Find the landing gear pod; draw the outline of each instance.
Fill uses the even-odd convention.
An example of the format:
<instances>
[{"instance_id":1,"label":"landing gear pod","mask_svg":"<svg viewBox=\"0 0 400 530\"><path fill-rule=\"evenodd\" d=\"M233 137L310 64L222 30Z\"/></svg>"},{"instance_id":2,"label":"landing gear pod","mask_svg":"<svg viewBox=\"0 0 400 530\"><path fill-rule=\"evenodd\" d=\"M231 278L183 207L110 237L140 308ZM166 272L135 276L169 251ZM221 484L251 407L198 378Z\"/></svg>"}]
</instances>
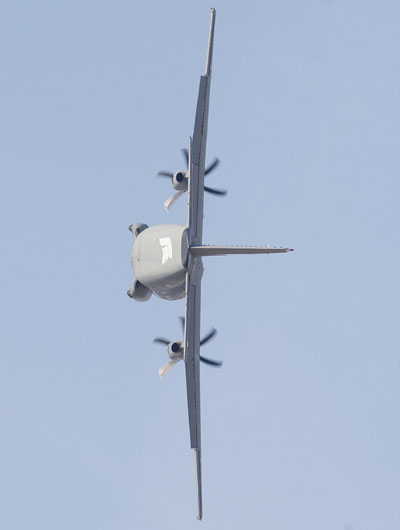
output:
<instances>
[{"instance_id":1,"label":"landing gear pod","mask_svg":"<svg viewBox=\"0 0 400 530\"><path fill-rule=\"evenodd\" d=\"M140 302L144 302L150 299L151 295L152 295L152 291L145 286L136 279L135 279L130 290L127 293L128 296L133 299Z\"/></svg>"},{"instance_id":2,"label":"landing gear pod","mask_svg":"<svg viewBox=\"0 0 400 530\"><path fill-rule=\"evenodd\" d=\"M130 232L131 231L135 238L136 239L141 232L148 228L148 225L143 223L137 223L133 225L130 225L129 228Z\"/></svg>"}]
</instances>

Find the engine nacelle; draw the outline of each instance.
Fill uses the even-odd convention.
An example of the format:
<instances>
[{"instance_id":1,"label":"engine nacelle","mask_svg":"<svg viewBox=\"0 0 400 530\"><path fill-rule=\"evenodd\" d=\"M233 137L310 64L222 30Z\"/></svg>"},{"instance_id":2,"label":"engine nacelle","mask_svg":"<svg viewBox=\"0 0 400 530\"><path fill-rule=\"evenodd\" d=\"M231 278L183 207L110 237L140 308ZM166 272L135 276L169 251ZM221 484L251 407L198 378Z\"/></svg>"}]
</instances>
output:
<instances>
[{"instance_id":1,"label":"engine nacelle","mask_svg":"<svg viewBox=\"0 0 400 530\"><path fill-rule=\"evenodd\" d=\"M173 175L172 182L174 188L179 191L183 190L187 191L188 187L188 181L187 172L179 171Z\"/></svg>"},{"instance_id":2,"label":"engine nacelle","mask_svg":"<svg viewBox=\"0 0 400 530\"><path fill-rule=\"evenodd\" d=\"M182 341L180 342L173 342L169 343L168 348L168 355L171 360L182 360L184 355L184 350L183 343Z\"/></svg>"},{"instance_id":3,"label":"engine nacelle","mask_svg":"<svg viewBox=\"0 0 400 530\"><path fill-rule=\"evenodd\" d=\"M150 299L151 295L152 295L152 291L136 279L133 282L131 289L127 292L128 296L133 299L140 302L144 302Z\"/></svg>"}]
</instances>

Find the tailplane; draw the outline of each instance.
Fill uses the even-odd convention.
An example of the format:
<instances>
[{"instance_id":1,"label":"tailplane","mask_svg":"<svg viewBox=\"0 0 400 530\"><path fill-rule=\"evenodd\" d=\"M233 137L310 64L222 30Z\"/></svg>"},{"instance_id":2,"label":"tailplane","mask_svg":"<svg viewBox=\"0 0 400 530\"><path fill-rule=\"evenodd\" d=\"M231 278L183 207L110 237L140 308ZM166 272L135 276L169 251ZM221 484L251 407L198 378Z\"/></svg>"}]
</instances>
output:
<instances>
[{"instance_id":1,"label":"tailplane","mask_svg":"<svg viewBox=\"0 0 400 530\"><path fill-rule=\"evenodd\" d=\"M266 254L285 253L295 250L293 249L280 247L260 246L227 246L205 245L195 246L190 247L190 253L196 256L220 256L236 254Z\"/></svg>"}]
</instances>

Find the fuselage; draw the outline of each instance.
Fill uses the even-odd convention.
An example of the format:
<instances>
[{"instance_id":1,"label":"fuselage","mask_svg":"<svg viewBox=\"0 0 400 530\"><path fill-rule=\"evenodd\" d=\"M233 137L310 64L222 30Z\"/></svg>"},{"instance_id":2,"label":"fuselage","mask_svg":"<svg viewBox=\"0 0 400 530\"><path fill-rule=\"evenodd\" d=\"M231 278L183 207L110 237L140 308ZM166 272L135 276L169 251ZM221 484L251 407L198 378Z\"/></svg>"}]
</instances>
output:
<instances>
[{"instance_id":1,"label":"fuselage","mask_svg":"<svg viewBox=\"0 0 400 530\"><path fill-rule=\"evenodd\" d=\"M189 254L189 246L188 229L187 225L169 224L149 227L140 232L135 239L131 255L131 261L135 277L139 282L163 299L170 300L182 299L185 295L185 285Z\"/></svg>"}]
</instances>

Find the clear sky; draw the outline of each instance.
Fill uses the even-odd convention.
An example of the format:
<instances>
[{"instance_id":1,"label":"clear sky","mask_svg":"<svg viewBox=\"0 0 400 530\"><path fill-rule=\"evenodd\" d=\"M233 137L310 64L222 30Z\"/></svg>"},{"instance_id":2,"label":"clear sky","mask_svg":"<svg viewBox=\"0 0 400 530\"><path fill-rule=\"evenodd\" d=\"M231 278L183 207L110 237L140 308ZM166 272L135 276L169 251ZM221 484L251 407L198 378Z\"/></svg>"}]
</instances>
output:
<instances>
[{"instance_id":1,"label":"clear sky","mask_svg":"<svg viewBox=\"0 0 400 530\"><path fill-rule=\"evenodd\" d=\"M195 461L189 443L183 366L179 364L160 382L156 371L168 361L165 350L151 342L158 335L180 340L179 318L185 304L152 298L146 305L133 302L125 294L132 280L129 256L133 240L128 224L186 223L186 200L180 200L167 215L162 204L173 190L167 181L154 177L160 169L175 170L185 168L180 152L192 133L199 78L205 67L210 3L175 0L169 2L4 0L0 8L1 335L0 346L0 527L9 530L79 530L178 529L365 530L400 530L400 359L399 336L400 60L399 3L394 1L256 1L248 3L218 0L207 158L220 157L222 166L208 179L208 185L230 189L226 199L206 195L204 241L211 244L277 244L296 248L290 255L206 258L203 285L202 334L215 325L219 336L205 347L202 354L225 361L222 369L202 368L202 401L204 521L196 521Z\"/></svg>"}]
</instances>

